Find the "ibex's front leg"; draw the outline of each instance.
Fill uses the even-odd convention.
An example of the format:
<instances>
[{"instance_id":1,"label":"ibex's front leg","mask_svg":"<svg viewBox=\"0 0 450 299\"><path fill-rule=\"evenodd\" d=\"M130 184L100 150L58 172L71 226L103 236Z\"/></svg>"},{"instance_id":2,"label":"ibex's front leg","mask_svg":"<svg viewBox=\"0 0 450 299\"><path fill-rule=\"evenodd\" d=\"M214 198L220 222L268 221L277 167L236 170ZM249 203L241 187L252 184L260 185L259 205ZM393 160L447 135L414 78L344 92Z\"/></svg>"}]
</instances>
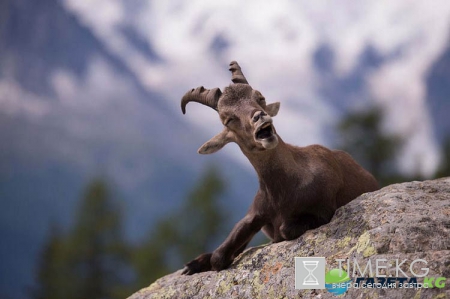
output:
<instances>
[{"instance_id":1,"label":"ibex's front leg","mask_svg":"<svg viewBox=\"0 0 450 299\"><path fill-rule=\"evenodd\" d=\"M255 234L262 228L263 224L262 219L251 214L247 214L242 220L237 223L227 238L213 253L211 259L211 264L213 270L219 271L228 267L236 256L245 249L245 247Z\"/></svg>"},{"instance_id":2,"label":"ibex's front leg","mask_svg":"<svg viewBox=\"0 0 450 299\"><path fill-rule=\"evenodd\" d=\"M263 225L263 221L251 214L247 214L244 218L237 223L227 238L212 254L210 253L203 254L187 264L182 274L190 275L196 273L213 270L219 271L228 267L232 262L235 257L245 249L245 247L254 235L260 230Z\"/></svg>"},{"instance_id":3,"label":"ibex's front leg","mask_svg":"<svg viewBox=\"0 0 450 299\"><path fill-rule=\"evenodd\" d=\"M207 271L211 271L211 264L210 260L211 260L212 253L204 253L193 260L186 264L185 268L183 270L182 274L188 275L192 275L193 274Z\"/></svg>"}]
</instances>

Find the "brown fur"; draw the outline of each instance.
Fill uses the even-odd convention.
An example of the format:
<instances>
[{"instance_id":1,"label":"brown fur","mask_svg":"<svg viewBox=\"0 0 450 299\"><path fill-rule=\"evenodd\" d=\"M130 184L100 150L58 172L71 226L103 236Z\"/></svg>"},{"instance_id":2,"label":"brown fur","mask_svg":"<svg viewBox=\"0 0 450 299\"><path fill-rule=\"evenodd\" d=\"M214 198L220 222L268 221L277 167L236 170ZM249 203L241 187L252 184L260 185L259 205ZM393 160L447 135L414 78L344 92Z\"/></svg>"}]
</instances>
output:
<instances>
[{"instance_id":1,"label":"brown fur","mask_svg":"<svg viewBox=\"0 0 450 299\"><path fill-rule=\"evenodd\" d=\"M212 270L221 270L227 268L236 256L242 252L255 234L261 229L274 242L296 239L307 230L312 229L329 222L337 209L363 193L378 190L378 184L374 177L354 161L349 154L342 151L334 151L319 145L312 145L305 147L297 147L284 143L277 133L272 123L272 118L278 113L279 103L266 105L265 100L259 91L254 90L247 84L233 84L226 88L218 101L217 109L221 120L225 126L224 130L202 146L198 152L207 154L215 152L230 142L236 142L255 169L259 179L259 189L246 216L236 224L224 242L212 253L203 254L187 264L183 274L190 274ZM265 138L258 138L259 129L268 126L273 134Z\"/></svg>"}]
</instances>

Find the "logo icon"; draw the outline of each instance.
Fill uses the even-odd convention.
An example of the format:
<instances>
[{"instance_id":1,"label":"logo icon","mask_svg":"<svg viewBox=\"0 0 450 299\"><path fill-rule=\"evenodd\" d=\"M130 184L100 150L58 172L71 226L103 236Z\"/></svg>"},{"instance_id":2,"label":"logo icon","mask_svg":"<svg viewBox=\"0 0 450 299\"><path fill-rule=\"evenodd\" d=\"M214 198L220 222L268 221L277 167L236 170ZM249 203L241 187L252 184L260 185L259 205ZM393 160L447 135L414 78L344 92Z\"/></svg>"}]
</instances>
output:
<instances>
[{"instance_id":1,"label":"logo icon","mask_svg":"<svg viewBox=\"0 0 450 299\"><path fill-rule=\"evenodd\" d=\"M325 286L328 291L335 295L340 295L345 293L348 289L348 284L351 280L346 272L340 269L332 269L332 270L328 272L325 276Z\"/></svg>"},{"instance_id":2,"label":"logo icon","mask_svg":"<svg viewBox=\"0 0 450 299\"><path fill-rule=\"evenodd\" d=\"M295 289L325 289L325 257L295 257Z\"/></svg>"}]
</instances>

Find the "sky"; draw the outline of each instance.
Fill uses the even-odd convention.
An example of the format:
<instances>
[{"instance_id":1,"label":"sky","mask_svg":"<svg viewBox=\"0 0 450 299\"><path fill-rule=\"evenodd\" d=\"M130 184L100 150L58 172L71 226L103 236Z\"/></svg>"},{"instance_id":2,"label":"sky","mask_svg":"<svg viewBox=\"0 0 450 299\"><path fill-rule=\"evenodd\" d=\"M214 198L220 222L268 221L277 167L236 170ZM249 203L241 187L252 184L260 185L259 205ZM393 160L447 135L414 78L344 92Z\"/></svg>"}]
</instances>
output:
<instances>
[{"instance_id":1,"label":"sky","mask_svg":"<svg viewBox=\"0 0 450 299\"><path fill-rule=\"evenodd\" d=\"M333 126L340 115L331 104L334 95L321 92L330 81L343 80L356 72L363 54L369 48L374 50L381 59L378 65L361 73L362 89L348 92L343 106L349 109L358 109L367 104L362 97L386 107L387 115L384 125L387 131L407 137L407 144L400 158L400 168L407 172L415 171L418 166L424 174L430 174L438 165L440 156L431 126L425 95L425 77L430 67L447 47L449 34L450 6L449 1L313 1L281 1L273 2L247 1L149 1L98 1L94 10L91 1L65 0L65 6L76 14L85 25L93 29L95 33L114 52L121 56L138 76L143 85L163 93L173 104L173 109L178 109L180 97L188 89L202 85L206 87L224 87L230 83L227 67L230 60L238 60L251 85L261 91L269 101L281 101L282 107L275 123L277 130L286 141L298 145L317 143L331 145L323 131L324 126ZM158 58L151 60L126 42L118 28L131 25L151 45ZM212 136L221 130L216 115L207 110L188 107L196 112L187 113L187 119ZM326 71L318 71L314 63L314 56L320 48L330 49L332 58ZM237 149L233 148L225 153L245 163Z\"/></svg>"}]
</instances>

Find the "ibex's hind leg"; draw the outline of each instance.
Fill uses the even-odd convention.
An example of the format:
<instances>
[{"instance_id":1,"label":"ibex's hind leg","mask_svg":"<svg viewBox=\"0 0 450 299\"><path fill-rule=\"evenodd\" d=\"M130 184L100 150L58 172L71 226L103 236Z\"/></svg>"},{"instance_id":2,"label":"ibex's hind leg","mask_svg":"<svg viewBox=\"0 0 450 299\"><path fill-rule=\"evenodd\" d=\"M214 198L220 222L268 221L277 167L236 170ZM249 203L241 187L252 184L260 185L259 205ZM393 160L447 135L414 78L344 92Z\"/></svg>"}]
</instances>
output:
<instances>
[{"instance_id":1,"label":"ibex's hind leg","mask_svg":"<svg viewBox=\"0 0 450 299\"><path fill-rule=\"evenodd\" d=\"M322 219L315 215L309 214L302 214L296 219L285 221L280 227L280 233L284 240L292 240L297 238L304 234L307 230L316 228L320 226L329 222L328 220Z\"/></svg>"},{"instance_id":2,"label":"ibex's hind leg","mask_svg":"<svg viewBox=\"0 0 450 299\"><path fill-rule=\"evenodd\" d=\"M274 227L272 224L268 224L264 226L262 230L265 235L273 242L271 243L276 243L281 242L285 240L281 234L279 229L275 228Z\"/></svg>"}]
</instances>

